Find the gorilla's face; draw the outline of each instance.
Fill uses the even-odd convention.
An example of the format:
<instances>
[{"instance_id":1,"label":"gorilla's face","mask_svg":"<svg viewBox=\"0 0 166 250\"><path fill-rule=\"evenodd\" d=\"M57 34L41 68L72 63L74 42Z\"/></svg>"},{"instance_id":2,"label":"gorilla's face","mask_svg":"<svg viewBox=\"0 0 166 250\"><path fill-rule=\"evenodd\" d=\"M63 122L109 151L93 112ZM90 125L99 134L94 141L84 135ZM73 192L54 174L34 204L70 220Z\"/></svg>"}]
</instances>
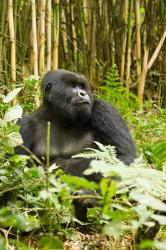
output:
<instances>
[{"instance_id":1,"label":"gorilla's face","mask_svg":"<svg viewBox=\"0 0 166 250\"><path fill-rule=\"evenodd\" d=\"M73 123L85 122L89 119L91 115L91 111L93 104L93 100L92 93L88 85L87 80L83 76L64 70L58 69L60 70L50 71L44 76L43 81L43 86L44 102L52 106L54 112L64 119L68 122L69 121Z\"/></svg>"}]
</instances>

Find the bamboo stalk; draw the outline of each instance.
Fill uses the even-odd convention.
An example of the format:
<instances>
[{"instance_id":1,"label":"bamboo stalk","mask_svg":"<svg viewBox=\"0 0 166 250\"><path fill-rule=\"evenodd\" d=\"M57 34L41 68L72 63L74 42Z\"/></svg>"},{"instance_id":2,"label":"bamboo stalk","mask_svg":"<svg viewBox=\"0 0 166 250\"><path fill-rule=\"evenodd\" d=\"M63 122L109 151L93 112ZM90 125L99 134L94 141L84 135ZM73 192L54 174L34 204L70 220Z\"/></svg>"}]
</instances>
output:
<instances>
[{"instance_id":1,"label":"bamboo stalk","mask_svg":"<svg viewBox=\"0 0 166 250\"><path fill-rule=\"evenodd\" d=\"M108 14L109 29L108 40L109 46L108 44L109 48L110 62L111 66L113 64L115 64L115 41L114 34L112 26L112 16L110 15L111 11L111 3L109 0L107 3L107 13L108 11L107 16Z\"/></svg>"},{"instance_id":2,"label":"bamboo stalk","mask_svg":"<svg viewBox=\"0 0 166 250\"><path fill-rule=\"evenodd\" d=\"M73 52L73 60L76 65L77 57L77 40L75 28L74 12L74 7L75 6L71 5L71 14L70 12L71 16L71 23L72 37Z\"/></svg>"},{"instance_id":3,"label":"bamboo stalk","mask_svg":"<svg viewBox=\"0 0 166 250\"><path fill-rule=\"evenodd\" d=\"M63 48L64 57L65 63L68 59L68 55L67 50L68 52L67 39L67 31L66 22L66 18L64 8L61 10L61 26L62 34L61 32L62 36Z\"/></svg>"},{"instance_id":4,"label":"bamboo stalk","mask_svg":"<svg viewBox=\"0 0 166 250\"><path fill-rule=\"evenodd\" d=\"M47 0L47 70L51 70L51 16L52 2L51 0Z\"/></svg>"},{"instance_id":5,"label":"bamboo stalk","mask_svg":"<svg viewBox=\"0 0 166 250\"><path fill-rule=\"evenodd\" d=\"M120 76L122 80L124 79L124 75L125 63L126 50L127 36L127 30L128 14L129 0L125 0L124 2L123 9L124 9L123 13L123 17L124 27L125 25L122 38L122 48L121 63L120 72Z\"/></svg>"},{"instance_id":6,"label":"bamboo stalk","mask_svg":"<svg viewBox=\"0 0 166 250\"><path fill-rule=\"evenodd\" d=\"M140 0L135 0L135 6L136 22L136 57L137 63L136 61L137 67L137 75L138 81L139 83L139 78L141 75L141 25L140 8Z\"/></svg>"},{"instance_id":7,"label":"bamboo stalk","mask_svg":"<svg viewBox=\"0 0 166 250\"><path fill-rule=\"evenodd\" d=\"M23 74L25 73L24 71L25 67L24 66L25 64L26 54L30 46L29 46L28 42L29 38L29 34L31 26L31 20L29 19L31 8L31 3L29 2L23 2L21 11L19 15L22 16L23 16L22 22L19 22L19 35L22 45L20 47L20 62Z\"/></svg>"},{"instance_id":8,"label":"bamboo stalk","mask_svg":"<svg viewBox=\"0 0 166 250\"><path fill-rule=\"evenodd\" d=\"M131 43L132 27L133 29L132 24L132 18L133 4L133 0L130 0L129 5L129 10L128 25L128 30L127 45L127 55L126 70L126 86L129 91L129 87L131 82L131 74L130 70L131 66Z\"/></svg>"},{"instance_id":9,"label":"bamboo stalk","mask_svg":"<svg viewBox=\"0 0 166 250\"><path fill-rule=\"evenodd\" d=\"M165 30L158 44L158 45L155 50L149 62L147 68L148 66L148 70L151 68L159 53L163 44L166 39L166 28Z\"/></svg>"},{"instance_id":10,"label":"bamboo stalk","mask_svg":"<svg viewBox=\"0 0 166 250\"><path fill-rule=\"evenodd\" d=\"M90 79L92 82L93 83L94 83L95 77L95 73L96 73L95 69L96 63L96 42L95 38L96 30L96 25L95 14L95 10L93 7L92 18L92 26L91 41L91 52L90 56L91 58L90 73Z\"/></svg>"},{"instance_id":11,"label":"bamboo stalk","mask_svg":"<svg viewBox=\"0 0 166 250\"><path fill-rule=\"evenodd\" d=\"M40 20L39 37L39 44L40 42L39 46L40 50L39 48L39 75L42 76L44 74L45 70L45 39L46 41L45 36L45 12L46 4L46 0L40 0Z\"/></svg>"},{"instance_id":12,"label":"bamboo stalk","mask_svg":"<svg viewBox=\"0 0 166 250\"><path fill-rule=\"evenodd\" d=\"M3 43L4 39L2 35L4 32L5 28L5 24L6 10L7 9L6 2L5 0L1 0L2 2L1 1L0 16L0 34L1 32L0 39L0 56L1 54L0 59L0 82L2 83L4 81L3 72L3 58L1 57L3 54Z\"/></svg>"},{"instance_id":13,"label":"bamboo stalk","mask_svg":"<svg viewBox=\"0 0 166 250\"><path fill-rule=\"evenodd\" d=\"M68 64L71 64L72 62L72 43L71 36L72 38L71 27L71 22L70 7L70 2L68 1L67 0L63 9L65 14L64 16L65 18L65 23L66 33L67 37L66 35L67 40L66 38L67 50L67 54Z\"/></svg>"},{"instance_id":14,"label":"bamboo stalk","mask_svg":"<svg viewBox=\"0 0 166 250\"><path fill-rule=\"evenodd\" d=\"M38 76L38 53L37 38L37 32L36 17L36 9L35 4L36 6L35 0L31 0L32 16L32 38L33 54L33 60L34 64L33 65L34 75Z\"/></svg>"},{"instance_id":15,"label":"bamboo stalk","mask_svg":"<svg viewBox=\"0 0 166 250\"><path fill-rule=\"evenodd\" d=\"M53 3L53 9L54 25L54 29L53 46L53 60L52 65L53 69L57 69L58 67L58 60L59 44L59 0L54 0Z\"/></svg>"},{"instance_id":16,"label":"bamboo stalk","mask_svg":"<svg viewBox=\"0 0 166 250\"><path fill-rule=\"evenodd\" d=\"M78 23L79 29L77 29L77 34L78 38L80 35L80 45L81 43L80 51L83 53L79 53L80 58L79 63L78 65L81 66L81 69L79 70L82 70L82 66L84 70L82 71L88 78L87 61L87 53L86 44L87 44L85 31L84 18L83 14L84 14L82 10L82 6L80 1L77 2L77 6L78 14L77 12ZM95 49L94 47L93 51ZM96 70L94 69L93 69L94 71ZM83 64L82 62L83 60ZM81 65L82 63L83 65Z\"/></svg>"},{"instance_id":17,"label":"bamboo stalk","mask_svg":"<svg viewBox=\"0 0 166 250\"><path fill-rule=\"evenodd\" d=\"M145 46L144 50L144 54L143 67L142 74L141 74L139 83L141 83L138 86L138 96L140 100L141 106L142 108L143 100L144 90L146 75L147 75L147 71L151 68L159 53L164 42L166 38L166 28L161 38L159 43L154 52L151 58L148 63L148 59L149 49Z\"/></svg>"},{"instance_id":18,"label":"bamboo stalk","mask_svg":"<svg viewBox=\"0 0 166 250\"><path fill-rule=\"evenodd\" d=\"M15 34L14 25L13 8L13 0L8 0L8 19L9 27L9 31L11 46L11 82L12 80L11 84L11 88L13 89L15 88L16 76L16 51ZM13 99L12 104L13 105L17 104L16 103L16 99Z\"/></svg>"},{"instance_id":19,"label":"bamboo stalk","mask_svg":"<svg viewBox=\"0 0 166 250\"><path fill-rule=\"evenodd\" d=\"M144 50L144 55L143 64L142 71L139 82L141 83L138 86L138 96L140 101L141 107L142 109L143 99L144 91L145 81L148 69L148 58L149 50L145 45Z\"/></svg>"},{"instance_id":20,"label":"bamboo stalk","mask_svg":"<svg viewBox=\"0 0 166 250\"><path fill-rule=\"evenodd\" d=\"M110 27L109 22L109 13L108 11L109 7L108 2L109 1L105 0L104 10L105 14L104 17L105 15L105 21L104 19L105 25L104 23L105 29L105 46L103 46L104 58L102 58L110 63L110 53L109 38L109 31ZM106 46L106 50L105 48Z\"/></svg>"},{"instance_id":21,"label":"bamboo stalk","mask_svg":"<svg viewBox=\"0 0 166 250\"><path fill-rule=\"evenodd\" d=\"M120 32L117 32L117 28L119 24L120 22L121 24L121 15L118 16L118 18L116 12L117 14L118 7L120 7L120 12L121 10L121 6L123 1L119 1L118 3L119 3L117 6L117 1L115 0L110 0L111 19L111 24L113 32L114 41L115 49L115 62L118 66L119 68L120 62L120 56L121 44L120 39L121 35Z\"/></svg>"},{"instance_id":22,"label":"bamboo stalk","mask_svg":"<svg viewBox=\"0 0 166 250\"><path fill-rule=\"evenodd\" d=\"M32 34L32 38L33 54L33 69L34 75L38 77L38 52L37 37L37 33L36 16L36 4L35 0L31 0L32 19L32 31L31 29ZM36 92L37 94L35 96L35 105L38 107L40 104L39 97L40 91L37 81L35 85Z\"/></svg>"}]
</instances>

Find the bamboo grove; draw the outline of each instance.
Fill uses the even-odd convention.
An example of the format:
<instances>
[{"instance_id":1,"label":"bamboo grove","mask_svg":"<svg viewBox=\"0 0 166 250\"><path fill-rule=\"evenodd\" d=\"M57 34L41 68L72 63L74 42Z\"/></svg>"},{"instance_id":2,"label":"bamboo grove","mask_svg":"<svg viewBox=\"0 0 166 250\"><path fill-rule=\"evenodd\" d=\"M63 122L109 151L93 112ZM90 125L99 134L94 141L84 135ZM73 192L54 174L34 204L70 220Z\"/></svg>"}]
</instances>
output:
<instances>
[{"instance_id":1,"label":"bamboo grove","mask_svg":"<svg viewBox=\"0 0 166 250\"><path fill-rule=\"evenodd\" d=\"M0 90L2 94L5 89L11 89L26 76L33 75L38 76L42 76L47 70L59 68L64 68L80 72L86 75L94 88L101 83L106 72L112 64L117 64L122 82L129 92L133 88L137 93L142 103L145 89L153 89L160 97L162 105L166 104L166 27L166 3L162 0L73 0L0 0ZM148 73L153 71L153 75Z\"/></svg>"}]
</instances>

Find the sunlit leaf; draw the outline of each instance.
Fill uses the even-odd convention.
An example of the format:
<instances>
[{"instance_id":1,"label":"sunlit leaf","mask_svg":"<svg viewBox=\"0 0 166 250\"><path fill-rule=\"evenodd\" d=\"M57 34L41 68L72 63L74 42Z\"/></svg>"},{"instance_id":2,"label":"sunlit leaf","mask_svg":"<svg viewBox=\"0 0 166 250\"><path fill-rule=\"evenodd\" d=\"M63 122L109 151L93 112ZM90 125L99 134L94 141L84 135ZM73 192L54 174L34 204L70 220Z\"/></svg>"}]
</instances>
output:
<instances>
[{"instance_id":1,"label":"sunlit leaf","mask_svg":"<svg viewBox=\"0 0 166 250\"><path fill-rule=\"evenodd\" d=\"M23 141L21 135L17 132L10 132L12 133L8 134L8 141L9 145L15 147L23 143Z\"/></svg>"},{"instance_id":2,"label":"sunlit leaf","mask_svg":"<svg viewBox=\"0 0 166 250\"><path fill-rule=\"evenodd\" d=\"M153 219L159 223L161 225L166 225L166 216L154 214L152 214L151 217Z\"/></svg>"},{"instance_id":3,"label":"sunlit leaf","mask_svg":"<svg viewBox=\"0 0 166 250\"><path fill-rule=\"evenodd\" d=\"M9 122L17 119L22 117L23 111L22 107L19 105L15 105L17 106L14 106L7 110L7 111L4 116L4 120L7 122Z\"/></svg>"},{"instance_id":4,"label":"sunlit leaf","mask_svg":"<svg viewBox=\"0 0 166 250\"><path fill-rule=\"evenodd\" d=\"M12 91L6 96L3 98L3 102L6 103L8 103L14 99L15 97L22 89L20 86L19 88L17 88Z\"/></svg>"},{"instance_id":5,"label":"sunlit leaf","mask_svg":"<svg viewBox=\"0 0 166 250\"><path fill-rule=\"evenodd\" d=\"M27 224L25 228L25 231L28 232L34 229L40 228L40 225L39 221L40 223L39 219L34 216L28 215L27 218Z\"/></svg>"},{"instance_id":6,"label":"sunlit leaf","mask_svg":"<svg viewBox=\"0 0 166 250\"><path fill-rule=\"evenodd\" d=\"M147 207L151 207L155 209L156 210L162 211L166 211L166 204L165 204L159 200L151 196L147 195L134 192L131 192L129 196L131 200L134 200L138 202L147 206Z\"/></svg>"},{"instance_id":7,"label":"sunlit leaf","mask_svg":"<svg viewBox=\"0 0 166 250\"><path fill-rule=\"evenodd\" d=\"M125 232L130 230L131 228L130 226L126 225L122 222L118 221L113 221L111 222L105 226L104 226L103 230L104 234L117 236Z\"/></svg>"},{"instance_id":8,"label":"sunlit leaf","mask_svg":"<svg viewBox=\"0 0 166 250\"><path fill-rule=\"evenodd\" d=\"M155 241L154 243L154 247L155 247L159 250L165 250L166 248L166 241Z\"/></svg>"}]
</instances>

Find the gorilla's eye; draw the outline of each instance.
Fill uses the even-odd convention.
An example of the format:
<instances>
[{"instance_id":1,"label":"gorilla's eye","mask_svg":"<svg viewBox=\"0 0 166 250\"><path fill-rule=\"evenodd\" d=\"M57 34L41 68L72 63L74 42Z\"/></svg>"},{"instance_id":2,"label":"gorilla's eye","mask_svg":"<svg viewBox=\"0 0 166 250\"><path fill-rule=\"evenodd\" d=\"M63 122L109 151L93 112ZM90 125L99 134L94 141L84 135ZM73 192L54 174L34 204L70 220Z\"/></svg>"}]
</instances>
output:
<instances>
[{"instance_id":1,"label":"gorilla's eye","mask_svg":"<svg viewBox=\"0 0 166 250\"><path fill-rule=\"evenodd\" d=\"M53 83L48 83L46 87L46 90L49 90L47 91L51 90L52 84Z\"/></svg>"},{"instance_id":2,"label":"gorilla's eye","mask_svg":"<svg viewBox=\"0 0 166 250\"><path fill-rule=\"evenodd\" d=\"M77 86L78 85L74 82L72 82L71 85L72 88L76 88Z\"/></svg>"},{"instance_id":3,"label":"gorilla's eye","mask_svg":"<svg viewBox=\"0 0 166 250\"><path fill-rule=\"evenodd\" d=\"M79 86L81 89L85 89L85 85L82 83L80 83Z\"/></svg>"},{"instance_id":4,"label":"gorilla's eye","mask_svg":"<svg viewBox=\"0 0 166 250\"><path fill-rule=\"evenodd\" d=\"M85 87L86 86L82 83L79 83L73 82L72 84L71 82L71 87L74 88L79 87L77 88L84 89Z\"/></svg>"}]
</instances>

